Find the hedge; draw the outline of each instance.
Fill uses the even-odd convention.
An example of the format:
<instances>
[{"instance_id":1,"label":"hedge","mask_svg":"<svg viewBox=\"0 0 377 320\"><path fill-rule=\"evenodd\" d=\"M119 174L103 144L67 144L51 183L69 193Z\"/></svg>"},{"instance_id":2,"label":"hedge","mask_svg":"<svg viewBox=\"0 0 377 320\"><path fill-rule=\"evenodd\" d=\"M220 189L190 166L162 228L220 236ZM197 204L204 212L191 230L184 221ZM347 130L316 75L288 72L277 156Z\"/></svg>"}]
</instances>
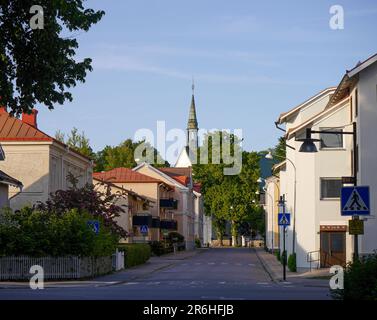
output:
<instances>
[{"instance_id":1,"label":"hedge","mask_svg":"<svg viewBox=\"0 0 377 320\"><path fill-rule=\"evenodd\" d=\"M130 267L138 265L143 264L147 261L148 261L151 255L151 248L149 244L138 243L135 243L131 244L122 244L118 246L119 251L124 251L125 255L125 267Z\"/></svg>"},{"instance_id":2,"label":"hedge","mask_svg":"<svg viewBox=\"0 0 377 320\"><path fill-rule=\"evenodd\" d=\"M292 253L294 254L290 254L288 260L288 268L291 272L295 272L297 271L296 260L296 253Z\"/></svg>"},{"instance_id":3,"label":"hedge","mask_svg":"<svg viewBox=\"0 0 377 320\"><path fill-rule=\"evenodd\" d=\"M360 258L361 259L348 264L344 272L344 290L339 289L337 290L332 290L332 296L337 299L350 300L377 300L377 253L376 253Z\"/></svg>"}]
</instances>

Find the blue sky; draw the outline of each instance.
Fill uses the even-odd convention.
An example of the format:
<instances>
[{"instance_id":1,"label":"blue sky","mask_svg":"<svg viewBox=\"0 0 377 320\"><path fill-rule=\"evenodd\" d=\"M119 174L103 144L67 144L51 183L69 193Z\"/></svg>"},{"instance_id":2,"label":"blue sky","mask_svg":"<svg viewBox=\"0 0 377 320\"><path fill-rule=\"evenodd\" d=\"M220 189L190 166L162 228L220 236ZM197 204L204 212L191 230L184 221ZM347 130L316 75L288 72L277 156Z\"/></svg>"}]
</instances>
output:
<instances>
[{"instance_id":1,"label":"blue sky","mask_svg":"<svg viewBox=\"0 0 377 320\"><path fill-rule=\"evenodd\" d=\"M288 110L324 88L337 85L346 69L350 69L358 62L377 52L376 32L377 28L377 4L375 0L345 1L312 0L308 1L194 0L188 1L166 0L155 1L147 0L88 0L85 5L106 11L104 18L87 33L76 34L80 44L78 58L92 57L94 71L88 75L86 83L80 84L73 90L74 101L50 111L39 105L39 128L53 135L57 129L67 132L74 126L84 131L96 151L107 145L115 145L130 137L140 128L149 128L156 132L156 120L166 120L167 129L176 128L185 129L191 96L191 80L194 75L196 86L195 92L199 127L204 128L242 128L244 137L244 149L249 150L260 150L274 145L280 133L273 125L280 113ZM345 12L345 30L333 30L329 28L330 5L341 4Z\"/></svg>"}]
</instances>

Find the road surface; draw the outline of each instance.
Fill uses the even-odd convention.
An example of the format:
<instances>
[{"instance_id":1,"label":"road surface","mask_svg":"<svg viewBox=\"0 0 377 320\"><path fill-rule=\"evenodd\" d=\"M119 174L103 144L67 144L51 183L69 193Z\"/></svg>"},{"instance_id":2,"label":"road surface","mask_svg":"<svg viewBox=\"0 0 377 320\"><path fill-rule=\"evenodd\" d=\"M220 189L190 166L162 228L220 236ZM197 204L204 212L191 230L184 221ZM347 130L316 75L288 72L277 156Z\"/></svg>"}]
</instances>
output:
<instances>
[{"instance_id":1,"label":"road surface","mask_svg":"<svg viewBox=\"0 0 377 320\"><path fill-rule=\"evenodd\" d=\"M254 250L246 248L216 248L206 250L189 258L172 260L170 264L156 271L130 279L125 275L121 281L102 282L98 283L85 282L68 285L47 286L42 290L32 290L26 286L6 287L0 283L0 300L9 299L132 299L138 300L143 299L173 300L184 299L190 300L199 299L234 300L265 299L330 299L327 281L323 280L299 280L291 279L287 282L278 282L272 281L260 262Z\"/></svg>"}]
</instances>

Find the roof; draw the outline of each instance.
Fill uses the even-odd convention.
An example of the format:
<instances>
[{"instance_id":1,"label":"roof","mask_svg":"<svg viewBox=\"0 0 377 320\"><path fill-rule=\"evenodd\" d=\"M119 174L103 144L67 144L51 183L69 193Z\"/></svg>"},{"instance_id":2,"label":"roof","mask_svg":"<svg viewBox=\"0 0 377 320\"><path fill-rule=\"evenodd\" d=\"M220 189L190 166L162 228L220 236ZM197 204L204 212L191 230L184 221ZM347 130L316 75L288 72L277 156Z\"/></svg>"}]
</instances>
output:
<instances>
[{"instance_id":1,"label":"roof","mask_svg":"<svg viewBox=\"0 0 377 320\"><path fill-rule=\"evenodd\" d=\"M40 130L28 124L17 118L10 116L8 112L2 111L0 114L0 141L54 141L55 139L46 134Z\"/></svg>"},{"instance_id":2,"label":"roof","mask_svg":"<svg viewBox=\"0 0 377 320\"><path fill-rule=\"evenodd\" d=\"M178 182L186 186L190 183L191 172L191 168L181 167L167 167L165 168L158 168L158 170L159 170L166 174Z\"/></svg>"},{"instance_id":3,"label":"roof","mask_svg":"<svg viewBox=\"0 0 377 320\"><path fill-rule=\"evenodd\" d=\"M198 125L196 113L195 103L194 94L192 96L190 108L188 122L187 128L190 129L198 129Z\"/></svg>"},{"instance_id":4,"label":"roof","mask_svg":"<svg viewBox=\"0 0 377 320\"><path fill-rule=\"evenodd\" d=\"M0 183L10 185L15 187L22 188L23 186L23 184L18 180L8 175L4 172L0 170Z\"/></svg>"},{"instance_id":5,"label":"roof","mask_svg":"<svg viewBox=\"0 0 377 320\"><path fill-rule=\"evenodd\" d=\"M336 87L329 87L323 90L322 90L316 94L290 110L281 114L280 115L277 121L277 123L281 124L285 122L286 119L290 116L295 114L301 110L303 108L312 102L316 100L322 96L329 94L334 91L335 93Z\"/></svg>"},{"instance_id":6,"label":"roof","mask_svg":"<svg viewBox=\"0 0 377 320\"><path fill-rule=\"evenodd\" d=\"M140 173L133 170L129 168L121 167L106 171L93 173L93 178L104 181L108 181L114 183L163 183L162 181L146 175Z\"/></svg>"},{"instance_id":7,"label":"roof","mask_svg":"<svg viewBox=\"0 0 377 320\"><path fill-rule=\"evenodd\" d=\"M152 165L146 162L144 162L139 164L139 165L132 169L133 171L137 171L144 167L148 168L165 179L172 183L172 185L177 186L179 189L187 191L188 190L188 186L183 184L182 183L178 177L183 175L182 174L182 173L187 171L192 169L188 168L181 168L177 167L173 168L156 168ZM172 177L175 175L176 179ZM171 188L170 184L166 184L169 185Z\"/></svg>"},{"instance_id":8,"label":"roof","mask_svg":"<svg viewBox=\"0 0 377 320\"><path fill-rule=\"evenodd\" d=\"M24 122L20 119L16 118L12 116L4 110L4 108L0 106L0 141L21 141L42 142L44 141L49 142L53 142L65 147L69 147L60 141L59 141L45 133L39 129L29 124ZM77 154L86 159L91 160L90 158L71 148L70 149L73 153Z\"/></svg>"},{"instance_id":9,"label":"roof","mask_svg":"<svg viewBox=\"0 0 377 320\"><path fill-rule=\"evenodd\" d=\"M377 53L368 58L362 62L358 62L351 70L347 70L345 74L341 80L334 94L330 100L326 108L328 108L337 103L341 100L348 96L350 92L352 87L357 83L359 73L363 70L376 62L377 62Z\"/></svg>"},{"instance_id":10,"label":"roof","mask_svg":"<svg viewBox=\"0 0 377 320\"><path fill-rule=\"evenodd\" d=\"M193 187L194 191L198 192L196 193L201 193L201 187L202 187L201 183L194 183Z\"/></svg>"},{"instance_id":11,"label":"roof","mask_svg":"<svg viewBox=\"0 0 377 320\"><path fill-rule=\"evenodd\" d=\"M296 133L301 130L307 127L313 123L321 118L330 114L334 111L341 107L342 107L346 104L345 103L349 101L349 97L347 97L329 108L325 108L324 110L310 118L306 121L295 127L288 130L286 134L286 138L289 139Z\"/></svg>"},{"instance_id":12,"label":"roof","mask_svg":"<svg viewBox=\"0 0 377 320\"><path fill-rule=\"evenodd\" d=\"M93 177L93 179L101 183L101 184L105 184L108 185L113 188L119 189L127 193L128 194L133 196L143 201L150 203L154 203L155 202L151 200L146 197L139 194L131 190L129 190L123 187L124 186L115 185L114 183L107 181L106 181Z\"/></svg>"}]
</instances>

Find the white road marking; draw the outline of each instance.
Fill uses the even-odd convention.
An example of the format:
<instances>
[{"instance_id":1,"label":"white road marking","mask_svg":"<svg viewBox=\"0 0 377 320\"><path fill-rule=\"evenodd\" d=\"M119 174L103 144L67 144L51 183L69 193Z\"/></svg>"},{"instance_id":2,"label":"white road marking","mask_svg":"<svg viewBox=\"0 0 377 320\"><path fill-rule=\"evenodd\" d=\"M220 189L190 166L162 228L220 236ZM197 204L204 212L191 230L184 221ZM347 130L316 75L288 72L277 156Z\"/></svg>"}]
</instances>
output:
<instances>
[{"instance_id":1,"label":"white road marking","mask_svg":"<svg viewBox=\"0 0 377 320\"><path fill-rule=\"evenodd\" d=\"M216 263L212 262L209 262L208 265L214 265Z\"/></svg>"},{"instance_id":2,"label":"white road marking","mask_svg":"<svg viewBox=\"0 0 377 320\"><path fill-rule=\"evenodd\" d=\"M129 283L124 283L124 285L132 285L139 284L139 282L127 282Z\"/></svg>"},{"instance_id":3,"label":"white road marking","mask_svg":"<svg viewBox=\"0 0 377 320\"><path fill-rule=\"evenodd\" d=\"M220 263L223 265L228 265L228 263L224 262Z\"/></svg>"},{"instance_id":4,"label":"white road marking","mask_svg":"<svg viewBox=\"0 0 377 320\"><path fill-rule=\"evenodd\" d=\"M241 266L243 264L239 263L236 263L237 266Z\"/></svg>"},{"instance_id":5,"label":"white road marking","mask_svg":"<svg viewBox=\"0 0 377 320\"><path fill-rule=\"evenodd\" d=\"M227 282L223 281L221 282L218 283L220 284L225 284Z\"/></svg>"},{"instance_id":6,"label":"white road marking","mask_svg":"<svg viewBox=\"0 0 377 320\"><path fill-rule=\"evenodd\" d=\"M261 285L268 285L268 283L266 282L259 282L256 284Z\"/></svg>"}]
</instances>

